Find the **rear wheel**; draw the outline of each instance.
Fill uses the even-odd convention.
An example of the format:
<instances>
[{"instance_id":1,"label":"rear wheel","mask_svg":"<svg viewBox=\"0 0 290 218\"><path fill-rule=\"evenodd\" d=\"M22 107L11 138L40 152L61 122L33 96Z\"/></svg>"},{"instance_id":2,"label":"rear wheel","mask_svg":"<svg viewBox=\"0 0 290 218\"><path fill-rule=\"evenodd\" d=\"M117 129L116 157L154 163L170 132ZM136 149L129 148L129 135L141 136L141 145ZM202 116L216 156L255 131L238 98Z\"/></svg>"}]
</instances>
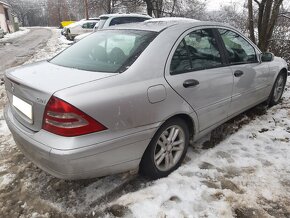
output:
<instances>
[{"instance_id":1,"label":"rear wheel","mask_svg":"<svg viewBox=\"0 0 290 218\"><path fill-rule=\"evenodd\" d=\"M284 74L280 72L278 76L277 77L271 92L269 99L269 106L272 106L278 104L282 96L285 86L286 82L286 78L285 74Z\"/></svg>"},{"instance_id":2,"label":"rear wheel","mask_svg":"<svg viewBox=\"0 0 290 218\"><path fill-rule=\"evenodd\" d=\"M140 165L140 173L153 179L164 177L168 175L180 166L185 156L188 147L189 141L189 132L186 122L179 118L174 118L164 123L160 128L152 139L142 158Z\"/></svg>"}]
</instances>

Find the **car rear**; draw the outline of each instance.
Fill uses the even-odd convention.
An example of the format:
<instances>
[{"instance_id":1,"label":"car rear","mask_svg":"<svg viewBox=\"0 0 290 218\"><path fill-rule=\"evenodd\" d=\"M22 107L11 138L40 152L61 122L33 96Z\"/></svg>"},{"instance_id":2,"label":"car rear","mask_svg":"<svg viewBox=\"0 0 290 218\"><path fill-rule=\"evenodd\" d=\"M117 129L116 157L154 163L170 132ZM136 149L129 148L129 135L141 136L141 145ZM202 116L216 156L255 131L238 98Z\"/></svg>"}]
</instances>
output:
<instances>
[{"instance_id":1,"label":"car rear","mask_svg":"<svg viewBox=\"0 0 290 218\"><path fill-rule=\"evenodd\" d=\"M70 96L77 96L77 93L92 92L91 88L86 91L87 85L95 84L94 90L106 81L114 81L126 67L134 62L134 58L141 53L156 35L155 33L138 31L127 32L122 30L115 31L110 30L100 33L72 46L48 62L46 61L10 70L5 75L5 86L9 102L5 109L5 118L16 142L25 155L41 168L60 178L85 178L120 172L138 165L138 158L130 160L130 153L126 154L127 149L131 150L140 142L140 148L144 147L149 139L148 132L133 133L128 136L122 136L119 131L112 134L113 128L109 120L103 120L102 116L104 112L96 113L96 100L81 98L76 102L68 100ZM110 54L109 62L105 65L102 54L94 53L89 62L86 58L91 55L92 42L98 44L98 40L102 40L117 35L114 46L128 46L124 49L129 59L119 59L112 47L108 50ZM133 42L121 43L120 40L126 36L129 41L135 37L140 37L139 44ZM133 134L138 140L134 146L131 138ZM64 90L71 90L68 95ZM106 43L99 42L104 46Z\"/></svg>"}]
</instances>

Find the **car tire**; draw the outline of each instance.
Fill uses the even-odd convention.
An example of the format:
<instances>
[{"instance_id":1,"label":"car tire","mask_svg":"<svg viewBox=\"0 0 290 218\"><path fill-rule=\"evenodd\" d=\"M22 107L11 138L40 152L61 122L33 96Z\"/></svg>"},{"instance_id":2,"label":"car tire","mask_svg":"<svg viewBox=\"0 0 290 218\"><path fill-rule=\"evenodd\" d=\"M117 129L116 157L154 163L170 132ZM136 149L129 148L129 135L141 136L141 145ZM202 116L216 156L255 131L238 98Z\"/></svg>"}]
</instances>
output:
<instances>
[{"instance_id":1,"label":"car tire","mask_svg":"<svg viewBox=\"0 0 290 218\"><path fill-rule=\"evenodd\" d=\"M268 104L270 107L275 105L278 104L283 94L286 83L286 78L287 78L285 74L281 72L280 72L277 77L273 86L268 100Z\"/></svg>"},{"instance_id":2,"label":"car tire","mask_svg":"<svg viewBox=\"0 0 290 218\"><path fill-rule=\"evenodd\" d=\"M66 35L65 35L67 40L70 40L70 35L69 37L70 31L70 29L67 29Z\"/></svg>"},{"instance_id":3,"label":"car tire","mask_svg":"<svg viewBox=\"0 0 290 218\"><path fill-rule=\"evenodd\" d=\"M172 172L178 168L181 164L186 154L189 142L189 131L188 127L186 123L183 119L179 118L174 118L165 122L159 129L155 134L143 155L142 159L140 163L140 173L143 175L152 179L156 179L161 178L167 176Z\"/></svg>"}]
</instances>

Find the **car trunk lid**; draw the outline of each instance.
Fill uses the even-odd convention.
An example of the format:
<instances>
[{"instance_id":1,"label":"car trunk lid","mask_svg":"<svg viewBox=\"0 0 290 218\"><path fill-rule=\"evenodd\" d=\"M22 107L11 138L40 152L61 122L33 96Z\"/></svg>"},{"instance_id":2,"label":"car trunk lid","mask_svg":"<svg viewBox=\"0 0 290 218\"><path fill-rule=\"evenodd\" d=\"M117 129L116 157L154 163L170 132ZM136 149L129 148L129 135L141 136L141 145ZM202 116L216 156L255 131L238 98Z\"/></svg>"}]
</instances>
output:
<instances>
[{"instance_id":1,"label":"car trunk lid","mask_svg":"<svg viewBox=\"0 0 290 218\"><path fill-rule=\"evenodd\" d=\"M109 73L93 72L80 70L58 66L45 61L11 70L5 73L5 86L10 105L11 105L13 115L23 125L33 131L38 131L42 128L43 114L47 103L52 95L57 91L92 81L101 79L117 75L118 74Z\"/></svg>"}]
</instances>

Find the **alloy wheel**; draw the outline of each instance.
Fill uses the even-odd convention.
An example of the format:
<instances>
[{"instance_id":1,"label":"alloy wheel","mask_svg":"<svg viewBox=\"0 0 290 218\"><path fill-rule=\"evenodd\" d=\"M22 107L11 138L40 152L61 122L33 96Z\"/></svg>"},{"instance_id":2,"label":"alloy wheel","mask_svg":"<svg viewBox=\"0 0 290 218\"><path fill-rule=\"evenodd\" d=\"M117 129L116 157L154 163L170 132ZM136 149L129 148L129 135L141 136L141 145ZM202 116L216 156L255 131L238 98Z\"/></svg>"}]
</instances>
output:
<instances>
[{"instance_id":1,"label":"alloy wheel","mask_svg":"<svg viewBox=\"0 0 290 218\"><path fill-rule=\"evenodd\" d=\"M167 171L174 167L179 161L182 155L185 148L185 134L182 128L176 125L172 126L171 126L164 131L162 133L157 141L155 148L154 155L154 162L156 167L161 171Z\"/></svg>"},{"instance_id":2,"label":"alloy wheel","mask_svg":"<svg viewBox=\"0 0 290 218\"><path fill-rule=\"evenodd\" d=\"M281 73L276 81L274 89L273 98L274 101L277 102L279 101L282 95L285 81L284 82L284 77Z\"/></svg>"}]
</instances>

